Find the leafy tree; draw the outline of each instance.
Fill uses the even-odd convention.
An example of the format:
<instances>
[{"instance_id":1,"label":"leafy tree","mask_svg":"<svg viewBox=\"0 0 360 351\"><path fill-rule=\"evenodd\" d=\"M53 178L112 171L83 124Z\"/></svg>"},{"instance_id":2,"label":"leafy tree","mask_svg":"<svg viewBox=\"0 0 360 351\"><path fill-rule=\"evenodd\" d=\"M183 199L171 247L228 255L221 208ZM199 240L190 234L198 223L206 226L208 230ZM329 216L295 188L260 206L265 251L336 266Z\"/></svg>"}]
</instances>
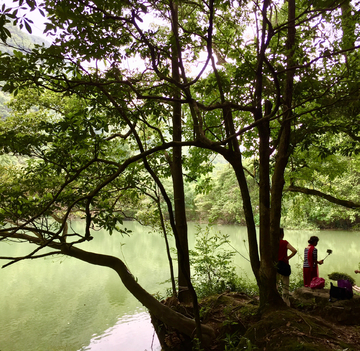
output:
<instances>
[{"instance_id":1,"label":"leafy tree","mask_svg":"<svg viewBox=\"0 0 360 351\"><path fill-rule=\"evenodd\" d=\"M31 162L12 186L1 189L1 221L11 223L0 232L4 239L28 240L38 247L25 258L62 253L92 263L114 268L126 286L156 317L186 334L192 335L195 323L161 304L139 286L119 259L81 250L78 245L92 237L91 228L95 224L111 230L121 223L119 194L138 183L137 172L146 170L159 189L168 209L170 223L175 236L179 263L180 290L188 291L193 299L198 337L209 343L213 335L211 327L200 326L196 296L190 280L183 173L200 175L210 171L206 164L211 154L221 154L233 169L240 190L247 229L251 264L259 289L261 311L284 306L277 291L275 263L277 259L283 193L286 179L291 183L287 190L310 193L340 204L355 207L354 203L314 189L305 189L297 184L295 168L301 167L297 153L324 138L345 133L354 141L359 137L358 109L359 84L357 79L359 66L358 44L359 4L334 0L324 1L207 1L78 1L44 1L44 8L48 15L47 32L55 36L53 44L48 48L37 46L28 53L18 50L1 55L0 80L5 81L3 90L18 94L25 87L36 86L39 92L49 90L67 96L76 96L79 101L74 110L66 111L60 120L42 124L36 135L3 131L3 152L29 157ZM255 177L259 184L259 242L256 233L256 223L244 159L251 156L256 160ZM66 223L72 211L82 211L86 220L85 233L69 234ZM3 25L9 20L20 21L16 11L3 8L0 19L0 34L3 41L10 35ZM171 199L161 180L172 176L174 211ZM137 70L125 68L131 62L138 62ZM189 157L184 157L181 149L190 146ZM36 10L36 1L28 0L29 9ZM39 222L52 215L58 222ZM348 139L337 147L344 150L350 144ZM49 253L39 254L42 248L53 248ZM22 18L25 27L30 31L31 24Z\"/></svg>"},{"instance_id":2,"label":"leafy tree","mask_svg":"<svg viewBox=\"0 0 360 351\"><path fill-rule=\"evenodd\" d=\"M289 183L296 178L296 186L294 184L289 187L290 192L286 193L285 204L283 211L283 218L285 226L307 226L319 228L334 228L338 227L343 228L349 228L357 226L359 219L357 200L359 195L359 184L358 180L359 164L359 156L355 154L348 156L332 150L329 155L329 150L336 148L340 141L343 145L348 142L343 139L340 135L338 140L334 140L329 136L322 138L322 144L320 148L313 144L308 150L298 150L292 156L298 159L297 167L293 167L290 175ZM342 201L344 206L337 205ZM323 193L320 193L318 189L322 189ZM293 195L297 189L297 195ZM346 199L347 203L342 199Z\"/></svg>"}]
</instances>

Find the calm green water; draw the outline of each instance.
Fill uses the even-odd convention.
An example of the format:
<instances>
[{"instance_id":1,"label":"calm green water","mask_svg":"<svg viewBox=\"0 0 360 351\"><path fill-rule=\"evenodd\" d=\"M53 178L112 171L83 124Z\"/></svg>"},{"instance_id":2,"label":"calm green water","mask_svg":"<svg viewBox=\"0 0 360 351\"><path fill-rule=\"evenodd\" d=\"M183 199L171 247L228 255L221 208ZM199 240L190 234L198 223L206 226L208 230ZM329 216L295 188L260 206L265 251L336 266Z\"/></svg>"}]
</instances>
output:
<instances>
[{"instance_id":1,"label":"calm green water","mask_svg":"<svg viewBox=\"0 0 360 351\"><path fill-rule=\"evenodd\" d=\"M102 350L111 351L120 350L127 351L160 350L159 344L145 309L124 287L116 274L108 268L93 266L72 258L58 257L17 263L0 271L1 296L0 303L0 351L83 351L87 350L96 351ZM97 232L94 240L84 245L84 249L118 256L124 260L141 285L151 293L164 293L169 286L168 282L162 285L169 277L164 238L135 223L126 223L127 227L133 230L132 237L124 237L115 234L111 237L105 232ZM303 250L310 235L317 235L320 239L318 246L319 258L326 257L326 249L332 249L333 253L320 268L320 276L327 278L327 274L336 271L345 272L352 275L360 286L360 275L353 274L354 269L358 269L360 258L360 232L332 231L311 232L299 231L285 231L285 238L300 252L291 261L294 277L301 272ZM246 245L246 231L244 227L232 226L219 226L215 229L231 236L232 244L243 256L248 257ZM12 244L0 243L0 256L11 255L22 255L28 252L29 246L25 244ZM250 263L238 253L234 262L237 268L238 274L253 280ZM190 234L190 247L194 244L193 234ZM82 222L78 222L73 224L79 230ZM194 234L194 224L189 231Z\"/></svg>"}]
</instances>

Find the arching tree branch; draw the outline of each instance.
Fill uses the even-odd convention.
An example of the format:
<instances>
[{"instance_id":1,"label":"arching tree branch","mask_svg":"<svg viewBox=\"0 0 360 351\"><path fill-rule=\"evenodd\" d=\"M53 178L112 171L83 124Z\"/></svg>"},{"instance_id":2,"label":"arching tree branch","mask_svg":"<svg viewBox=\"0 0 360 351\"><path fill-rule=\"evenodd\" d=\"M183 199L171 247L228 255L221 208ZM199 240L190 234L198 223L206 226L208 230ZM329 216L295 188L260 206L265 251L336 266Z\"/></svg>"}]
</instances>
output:
<instances>
[{"instance_id":1,"label":"arching tree branch","mask_svg":"<svg viewBox=\"0 0 360 351\"><path fill-rule=\"evenodd\" d=\"M356 208L360 208L360 204L351 201L339 199L331 195L327 194L324 193L314 189L305 188L296 186L291 186L284 190L286 191L302 193L307 195L311 195L319 197L325 199L330 202L339 205L343 206L347 208L352 208L352 209Z\"/></svg>"}]
</instances>

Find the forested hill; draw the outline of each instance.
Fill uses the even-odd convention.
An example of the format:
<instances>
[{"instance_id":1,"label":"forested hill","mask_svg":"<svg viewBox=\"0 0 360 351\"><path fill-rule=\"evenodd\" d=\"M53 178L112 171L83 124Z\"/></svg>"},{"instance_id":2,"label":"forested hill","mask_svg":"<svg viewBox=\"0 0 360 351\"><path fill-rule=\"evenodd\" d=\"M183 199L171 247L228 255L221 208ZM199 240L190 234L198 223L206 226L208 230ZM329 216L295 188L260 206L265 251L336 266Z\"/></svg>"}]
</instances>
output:
<instances>
[{"instance_id":1,"label":"forested hill","mask_svg":"<svg viewBox=\"0 0 360 351\"><path fill-rule=\"evenodd\" d=\"M0 40L0 53L11 53L14 47L23 48L25 49L34 47L37 43L39 45L43 44L48 47L51 44L43 38L33 35L29 35L28 33L24 32L17 27L10 25L5 26L11 32L11 37L7 41L7 45L4 45ZM1 119L6 118L9 114L9 110L5 104L10 100L10 95L1 91L1 83L0 85L0 115Z\"/></svg>"},{"instance_id":2,"label":"forested hill","mask_svg":"<svg viewBox=\"0 0 360 351\"><path fill-rule=\"evenodd\" d=\"M6 28L11 32L11 38L7 38L7 46L0 42L0 52L12 52L13 47L23 48L25 49L34 47L35 44L49 46L50 44L49 42L39 36L31 35L19 29L17 26L7 25Z\"/></svg>"}]
</instances>

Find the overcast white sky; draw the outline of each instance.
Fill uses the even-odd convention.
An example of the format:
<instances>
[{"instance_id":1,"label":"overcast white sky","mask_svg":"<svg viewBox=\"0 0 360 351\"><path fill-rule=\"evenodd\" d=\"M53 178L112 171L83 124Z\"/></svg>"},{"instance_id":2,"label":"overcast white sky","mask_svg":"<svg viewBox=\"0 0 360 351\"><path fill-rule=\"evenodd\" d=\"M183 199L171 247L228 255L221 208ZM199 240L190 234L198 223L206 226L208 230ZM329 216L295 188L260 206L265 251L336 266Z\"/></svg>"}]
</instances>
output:
<instances>
[{"instance_id":1,"label":"overcast white sky","mask_svg":"<svg viewBox=\"0 0 360 351\"><path fill-rule=\"evenodd\" d=\"M40 13L39 11L35 10L31 12L29 11L22 11L20 15L27 15L25 16L33 21L31 25L32 29L32 34L40 37L50 42L51 42L54 37L43 34L45 27L44 22L47 20ZM205 51L201 56L201 58L196 66L192 65L191 70L194 76L199 72L206 60L207 54ZM5 5L11 8L15 8L19 6L17 0L14 4L13 0L0 0L0 6L5 3ZM131 60L125 64L129 69L141 66L144 64L140 64L140 57L139 60ZM144 18L144 23L138 25L148 26L150 22L154 22L154 18L150 17ZM27 33L27 32L24 26L22 30ZM207 71L210 70L210 66L208 66ZM41 0L37 0L38 3L41 3Z\"/></svg>"},{"instance_id":2,"label":"overcast white sky","mask_svg":"<svg viewBox=\"0 0 360 351\"><path fill-rule=\"evenodd\" d=\"M43 34L43 32L45 28L44 24L45 18L36 10L32 12L21 12L21 14L25 14L26 13L27 18L31 19L34 23L31 25L33 33L32 34L43 38L47 40L47 41L51 41L51 37L45 37L47 36ZM13 0L0 0L0 7L4 4L9 7L11 8L15 8L19 5L16 1L14 4ZM22 29L26 32L27 32L25 28Z\"/></svg>"}]
</instances>

